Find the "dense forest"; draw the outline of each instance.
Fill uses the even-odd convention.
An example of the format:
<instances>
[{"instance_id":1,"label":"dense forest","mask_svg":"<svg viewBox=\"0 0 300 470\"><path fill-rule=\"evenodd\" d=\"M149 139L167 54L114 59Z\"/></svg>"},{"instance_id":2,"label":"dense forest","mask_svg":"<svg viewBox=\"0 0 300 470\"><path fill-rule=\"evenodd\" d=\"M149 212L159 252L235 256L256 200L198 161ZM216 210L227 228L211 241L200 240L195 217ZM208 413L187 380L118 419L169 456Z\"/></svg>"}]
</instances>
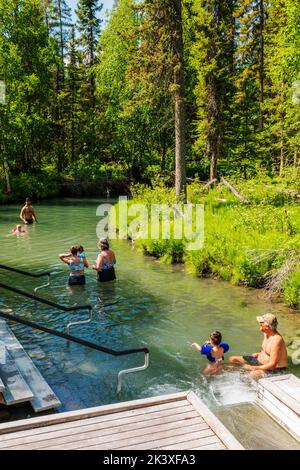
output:
<instances>
[{"instance_id":1,"label":"dense forest","mask_svg":"<svg viewBox=\"0 0 300 470\"><path fill-rule=\"evenodd\" d=\"M170 0L117 0L105 26L98 16L103 6L99 0L78 0L76 12L77 22L73 25L71 11L66 0L0 0L0 83L3 91L0 106L0 169L2 200L6 199L11 191L40 189L40 195L51 193L58 178L94 181L102 177L107 181L124 178L131 181L148 182L159 175L171 184L176 181L177 195L185 191L186 177L209 181L217 176L249 179L263 174L283 176L293 167L298 168L300 158L300 0Z\"/></svg>"}]
</instances>

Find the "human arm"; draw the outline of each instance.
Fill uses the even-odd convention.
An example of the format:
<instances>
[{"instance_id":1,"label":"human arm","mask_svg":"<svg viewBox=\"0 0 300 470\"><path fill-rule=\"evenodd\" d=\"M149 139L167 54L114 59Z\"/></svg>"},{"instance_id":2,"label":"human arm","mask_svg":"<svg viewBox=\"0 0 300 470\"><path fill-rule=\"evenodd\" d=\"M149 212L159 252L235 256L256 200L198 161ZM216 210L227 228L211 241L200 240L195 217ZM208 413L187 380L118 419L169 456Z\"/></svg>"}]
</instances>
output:
<instances>
[{"instance_id":1,"label":"human arm","mask_svg":"<svg viewBox=\"0 0 300 470\"><path fill-rule=\"evenodd\" d=\"M24 206L21 210L20 215L21 216L19 216L22 221L26 224L27 224L27 222L24 215L24 208L25 208Z\"/></svg>"},{"instance_id":2,"label":"human arm","mask_svg":"<svg viewBox=\"0 0 300 470\"><path fill-rule=\"evenodd\" d=\"M102 260L102 256L100 253L97 258L96 263L97 264L93 265L92 269L99 271L101 271L102 265L103 264Z\"/></svg>"},{"instance_id":3,"label":"human arm","mask_svg":"<svg viewBox=\"0 0 300 470\"><path fill-rule=\"evenodd\" d=\"M201 351L201 345L197 344L199 343L194 342L190 345L193 346L199 351Z\"/></svg>"},{"instance_id":4,"label":"human arm","mask_svg":"<svg viewBox=\"0 0 300 470\"><path fill-rule=\"evenodd\" d=\"M83 258L84 266L84 267L89 268L89 264L86 258L86 257Z\"/></svg>"},{"instance_id":5,"label":"human arm","mask_svg":"<svg viewBox=\"0 0 300 470\"><path fill-rule=\"evenodd\" d=\"M60 254L59 257L60 260L65 263L69 265L70 263L70 258L69 260L70 255L62 254Z\"/></svg>"},{"instance_id":6,"label":"human arm","mask_svg":"<svg viewBox=\"0 0 300 470\"><path fill-rule=\"evenodd\" d=\"M61 254L60 253L59 258L63 257L66 258L70 258L72 256L72 252L71 254L70 252L65 254Z\"/></svg>"}]
</instances>

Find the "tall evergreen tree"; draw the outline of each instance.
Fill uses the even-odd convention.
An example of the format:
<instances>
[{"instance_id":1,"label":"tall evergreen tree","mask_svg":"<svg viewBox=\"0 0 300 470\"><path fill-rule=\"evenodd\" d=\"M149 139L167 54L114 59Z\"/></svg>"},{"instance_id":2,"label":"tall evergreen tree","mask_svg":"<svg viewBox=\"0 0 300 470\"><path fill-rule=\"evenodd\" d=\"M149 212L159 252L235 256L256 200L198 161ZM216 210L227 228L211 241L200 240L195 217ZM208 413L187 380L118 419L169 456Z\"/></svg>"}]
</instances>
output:
<instances>
[{"instance_id":1,"label":"tall evergreen tree","mask_svg":"<svg viewBox=\"0 0 300 470\"><path fill-rule=\"evenodd\" d=\"M284 175L285 165L293 163L299 151L300 135L300 118L297 103L293 101L294 84L300 77L300 0L273 0L270 5L267 26L266 60L268 84L268 95L265 110L267 123L264 135L265 145L270 155L269 159L273 161L274 166L279 172L280 176Z\"/></svg>"},{"instance_id":2,"label":"tall evergreen tree","mask_svg":"<svg viewBox=\"0 0 300 470\"><path fill-rule=\"evenodd\" d=\"M134 73L138 75L144 90L148 88L148 93L164 89L166 95L172 97L174 105L175 140L175 183L177 199L186 198L186 174L185 151L185 84L184 61L184 50L182 16L182 0L167 0L163 2L146 0L140 4L135 4L141 13L141 26L138 30L140 41L137 51L136 63L133 68Z\"/></svg>"},{"instance_id":3,"label":"tall evergreen tree","mask_svg":"<svg viewBox=\"0 0 300 470\"><path fill-rule=\"evenodd\" d=\"M50 6L51 6L50 13L50 21L49 19L50 28L56 39L59 46L60 64L60 79L63 83L65 74L65 59L67 52L67 45L70 38L70 29L72 25L71 18L71 8L67 5L66 0L52 0Z\"/></svg>"},{"instance_id":4,"label":"tall evergreen tree","mask_svg":"<svg viewBox=\"0 0 300 470\"><path fill-rule=\"evenodd\" d=\"M35 0L0 0L0 74L5 80L7 89L4 122L4 126L0 126L1 141L5 143L5 153L8 157L8 165L15 171L38 171L42 166L43 159L49 148L51 126L50 117L50 101L52 97L52 70L55 60L55 53L53 45L49 37L45 20L45 12L43 4Z\"/></svg>"},{"instance_id":5,"label":"tall evergreen tree","mask_svg":"<svg viewBox=\"0 0 300 470\"><path fill-rule=\"evenodd\" d=\"M71 31L71 35L69 47L68 61L66 70L65 87L65 110L64 123L66 138L66 156L69 163L74 164L78 151L79 132L82 115L81 108L80 92L81 74L82 68L80 52L77 50L77 46L75 34L75 27L73 24Z\"/></svg>"},{"instance_id":6,"label":"tall evergreen tree","mask_svg":"<svg viewBox=\"0 0 300 470\"><path fill-rule=\"evenodd\" d=\"M235 24L233 16L235 0L202 0L194 3L194 9L196 29L196 38L193 50L193 61L197 76L197 85L195 90L198 106L197 141L196 145L199 152L205 153L210 158L210 180L217 177L217 163L221 154L225 155L226 149L225 141L230 131L231 113L230 104L232 100L232 87L234 67L234 52Z\"/></svg>"},{"instance_id":7,"label":"tall evergreen tree","mask_svg":"<svg viewBox=\"0 0 300 470\"><path fill-rule=\"evenodd\" d=\"M89 106L95 107L95 80L94 67L96 60L96 52L100 34L102 21L99 19L98 15L104 5L98 1L100 0L79 0L76 11L78 18L78 29L80 33L79 42L83 49L85 56L85 60L84 62L87 69L87 74L89 86L87 88L87 98L89 102Z\"/></svg>"}]
</instances>

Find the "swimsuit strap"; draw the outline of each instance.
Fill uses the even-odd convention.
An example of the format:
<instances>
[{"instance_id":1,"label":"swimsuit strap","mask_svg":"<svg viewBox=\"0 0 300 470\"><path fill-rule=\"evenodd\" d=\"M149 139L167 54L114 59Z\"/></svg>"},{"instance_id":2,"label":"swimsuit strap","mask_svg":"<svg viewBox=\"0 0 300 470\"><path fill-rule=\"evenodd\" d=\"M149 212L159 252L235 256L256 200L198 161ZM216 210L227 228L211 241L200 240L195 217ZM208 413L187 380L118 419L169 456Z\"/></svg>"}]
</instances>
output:
<instances>
[{"instance_id":1,"label":"swimsuit strap","mask_svg":"<svg viewBox=\"0 0 300 470\"><path fill-rule=\"evenodd\" d=\"M80 261L78 265L75 265L73 261L71 261L69 265L70 269L70 270L75 271L83 270L84 268L84 264L82 258L80 258Z\"/></svg>"}]
</instances>

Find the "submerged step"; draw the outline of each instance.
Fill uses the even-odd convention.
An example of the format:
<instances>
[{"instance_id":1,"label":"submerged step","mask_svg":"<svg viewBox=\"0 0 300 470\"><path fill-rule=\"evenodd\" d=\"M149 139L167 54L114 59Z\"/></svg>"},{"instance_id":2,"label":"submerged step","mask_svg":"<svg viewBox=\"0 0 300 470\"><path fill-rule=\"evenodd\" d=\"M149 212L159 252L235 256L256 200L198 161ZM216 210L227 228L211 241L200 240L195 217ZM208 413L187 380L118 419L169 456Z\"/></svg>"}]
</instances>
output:
<instances>
[{"instance_id":1,"label":"submerged step","mask_svg":"<svg viewBox=\"0 0 300 470\"><path fill-rule=\"evenodd\" d=\"M8 327L4 321L0 322L0 340L5 341L7 350L25 379L32 392L32 396L30 402L35 412L39 412L55 408L62 405L44 378L25 351L20 343Z\"/></svg>"},{"instance_id":2,"label":"submerged step","mask_svg":"<svg viewBox=\"0 0 300 470\"><path fill-rule=\"evenodd\" d=\"M291 434L300 442L300 379L291 374L267 378L259 380L257 403L268 413Z\"/></svg>"},{"instance_id":3,"label":"submerged step","mask_svg":"<svg viewBox=\"0 0 300 470\"><path fill-rule=\"evenodd\" d=\"M24 402L29 401L33 398L33 394L31 390L22 376L14 361L11 357L8 351L6 351L6 364L0 364L0 376L5 388L2 393L6 404L9 406L15 404Z\"/></svg>"}]
</instances>

